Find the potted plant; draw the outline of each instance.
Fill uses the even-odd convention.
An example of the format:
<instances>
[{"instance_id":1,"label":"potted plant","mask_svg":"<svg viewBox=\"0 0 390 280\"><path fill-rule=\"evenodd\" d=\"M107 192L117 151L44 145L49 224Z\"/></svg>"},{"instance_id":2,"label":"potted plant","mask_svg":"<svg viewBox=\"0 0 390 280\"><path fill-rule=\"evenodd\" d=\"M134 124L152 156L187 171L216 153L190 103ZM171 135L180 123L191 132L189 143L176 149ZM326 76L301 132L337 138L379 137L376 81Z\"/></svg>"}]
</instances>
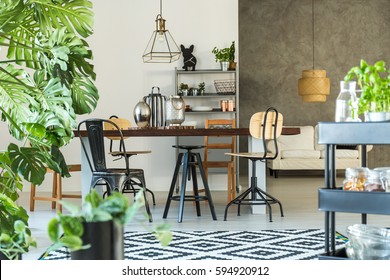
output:
<instances>
[{"instance_id":1,"label":"potted plant","mask_svg":"<svg viewBox=\"0 0 390 280\"><path fill-rule=\"evenodd\" d=\"M130 204L128 197L119 192L115 192L104 199L94 188L85 198L81 208L68 202L62 201L63 206L70 211L70 215L65 215L59 214L50 221L48 225L48 232L50 239L54 242L47 252L63 247L67 247L71 252L71 259L124 259L123 239L124 233L124 225L131 221L136 213L144 204L144 197L142 191L138 191L133 204ZM164 247L173 239L168 224L162 224L152 229L156 237Z\"/></svg>"},{"instance_id":2,"label":"potted plant","mask_svg":"<svg viewBox=\"0 0 390 280\"><path fill-rule=\"evenodd\" d=\"M0 240L0 259L16 260L22 258L22 254L28 252L30 246L36 247L36 241L31 236L31 231L27 226L28 216L25 210L17 205L13 200L5 195L0 193L0 217L2 217Z\"/></svg>"},{"instance_id":3,"label":"potted plant","mask_svg":"<svg viewBox=\"0 0 390 280\"><path fill-rule=\"evenodd\" d=\"M347 82L357 78L357 83L361 90L361 94L358 103L358 114L365 114L366 120L373 121L382 121L390 119L390 70L386 70L386 63L383 61L376 61L373 65L369 65L366 61L362 59L359 66L352 67L348 72L344 79Z\"/></svg>"},{"instance_id":4,"label":"potted plant","mask_svg":"<svg viewBox=\"0 0 390 280\"><path fill-rule=\"evenodd\" d=\"M39 185L43 182L47 166L64 176L70 176L60 147L67 145L73 137L73 131L76 127L78 115L92 112L96 107L99 96L93 81L96 76L90 63L92 53L85 39L92 34L93 19L92 2L87 0L71 1L38 1L21 0L17 1L3 1L0 7L0 33L1 57L7 57L0 62L0 104L1 120L7 124L10 135L21 144L9 143L7 150L0 152L0 192L13 201L18 200L18 193L22 188L23 180ZM10 224L15 216L1 215L1 233L6 233L3 228L3 224ZM17 216L24 211L14 213Z\"/></svg>"},{"instance_id":5,"label":"potted plant","mask_svg":"<svg viewBox=\"0 0 390 280\"><path fill-rule=\"evenodd\" d=\"M232 63L232 68L233 66L235 70L235 65L233 65L235 58L235 43L234 40L229 48L225 48L219 49L216 47L213 48L212 52L215 56L215 58L216 62L220 62L221 64L221 68L223 71L232 70L229 65Z\"/></svg>"},{"instance_id":6,"label":"potted plant","mask_svg":"<svg viewBox=\"0 0 390 280\"><path fill-rule=\"evenodd\" d=\"M235 53L235 41L232 41L231 45L229 49L229 70L233 70L232 71L236 70Z\"/></svg>"},{"instance_id":7,"label":"potted plant","mask_svg":"<svg viewBox=\"0 0 390 280\"><path fill-rule=\"evenodd\" d=\"M205 93L205 82L202 82L198 84L198 90L200 95L206 94Z\"/></svg>"},{"instance_id":8,"label":"potted plant","mask_svg":"<svg viewBox=\"0 0 390 280\"><path fill-rule=\"evenodd\" d=\"M182 83L179 86L179 91L182 96L187 96L188 94L189 88L188 84Z\"/></svg>"}]
</instances>

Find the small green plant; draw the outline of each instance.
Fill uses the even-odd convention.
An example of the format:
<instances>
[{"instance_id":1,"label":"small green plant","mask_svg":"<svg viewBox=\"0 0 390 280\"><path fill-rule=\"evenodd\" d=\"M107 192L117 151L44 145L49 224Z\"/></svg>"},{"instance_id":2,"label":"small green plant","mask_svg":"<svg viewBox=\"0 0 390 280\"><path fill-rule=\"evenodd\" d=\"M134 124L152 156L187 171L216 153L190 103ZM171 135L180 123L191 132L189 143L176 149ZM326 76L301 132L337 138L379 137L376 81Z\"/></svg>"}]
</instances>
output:
<instances>
[{"instance_id":1,"label":"small green plant","mask_svg":"<svg viewBox=\"0 0 390 280\"><path fill-rule=\"evenodd\" d=\"M214 47L212 51L212 52L215 56L216 63L217 62L228 62L230 57L230 49L228 48L219 49L215 47Z\"/></svg>"},{"instance_id":2,"label":"small green plant","mask_svg":"<svg viewBox=\"0 0 390 280\"><path fill-rule=\"evenodd\" d=\"M230 62L234 62L235 60L235 41L232 41L231 45L229 49L229 60Z\"/></svg>"},{"instance_id":3,"label":"small green plant","mask_svg":"<svg viewBox=\"0 0 390 280\"><path fill-rule=\"evenodd\" d=\"M183 90L189 89L189 88L188 84L181 83L179 87L182 91Z\"/></svg>"},{"instance_id":4,"label":"small green plant","mask_svg":"<svg viewBox=\"0 0 390 280\"><path fill-rule=\"evenodd\" d=\"M386 63L383 61L376 61L373 65L369 65L366 61L362 59L359 66L352 67L344 78L345 81L350 81L356 78L358 85L362 91L358 104L358 113L361 114L367 112L388 112L390 108L390 70L386 70Z\"/></svg>"},{"instance_id":5,"label":"small green plant","mask_svg":"<svg viewBox=\"0 0 390 280\"><path fill-rule=\"evenodd\" d=\"M0 216L5 218L1 220L5 222L1 224L0 247L0 252L6 257L11 260L17 260L21 254L28 252L30 246L36 247L36 242L31 236L31 232L27 225L28 215L24 208L19 206L11 199L5 195L0 193Z\"/></svg>"},{"instance_id":6,"label":"small green plant","mask_svg":"<svg viewBox=\"0 0 390 280\"><path fill-rule=\"evenodd\" d=\"M200 84L199 82L198 89L199 91L204 92L205 90L205 82L201 82Z\"/></svg>"},{"instance_id":7,"label":"small green plant","mask_svg":"<svg viewBox=\"0 0 390 280\"><path fill-rule=\"evenodd\" d=\"M229 48L225 48L219 49L216 47L213 48L212 52L215 56L216 62L234 62L235 58L235 41L232 41L231 45Z\"/></svg>"},{"instance_id":8,"label":"small green plant","mask_svg":"<svg viewBox=\"0 0 390 280\"><path fill-rule=\"evenodd\" d=\"M59 213L57 217L53 218L48 225L48 233L51 241L55 243L50 247L48 251L55 250L61 247L66 247L73 251L89 248L89 244L83 244L82 237L84 230L83 223L94 222L102 222L111 220L121 225L124 225L132 220L137 212L144 204L143 192L139 191L136 196L133 204L131 204L127 196L119 192L114 192L104 200L96 190L92 190L85 198L82 207L77 206L68 202L60 201L66 209L70 211L71 215L63 215ZM172 234L167 223L154 227L152 231L163 246L167 246L170 242L172 238Z\"/></svg>"}]
</instances>

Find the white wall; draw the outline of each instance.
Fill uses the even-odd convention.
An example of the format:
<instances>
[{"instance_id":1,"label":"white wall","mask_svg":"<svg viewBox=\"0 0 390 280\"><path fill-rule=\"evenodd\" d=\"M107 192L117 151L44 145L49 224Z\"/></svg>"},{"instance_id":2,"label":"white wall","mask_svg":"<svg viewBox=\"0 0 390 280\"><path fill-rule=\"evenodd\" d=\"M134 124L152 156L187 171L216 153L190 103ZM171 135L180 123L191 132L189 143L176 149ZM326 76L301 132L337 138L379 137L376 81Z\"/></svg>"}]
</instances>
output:
<instances>
[{"instance_id":1,"label":"white wall","mask_svg":"<svg viewBox=\"0 0 390 280\"><path fill-rule=\"evenodd\" d=\"M95 15L94 33L88 40L94 55L93 63L97 74L96 84L99 90L100 98L97 109L90 115L79 116L79 121L89 117L96 117L107 118L113 114L133 120L133 108L142 97L149 94L153 86L159 86L163 95L170 95L174 93L174 68L183 66L182 57L179 61L169 64L159 64L143 63L142 55L152 33L155 27L155 19L160 9L160 0L115 0L109 1L93 0ZM196 47L193 54L197 57L197 68L219 68L211 51L215 45L220 48L230 46L231 41L235 41L238 49L238 0L164 0L163 5L163 16L166 20L166 26L178 45L182 44L187 47L192 44ZM163 137L159 138L134 138L130 140L133 149L152 149L152 154L136 156L133 161L139 167L145 169L147 184L153 190L168 190L175 165L175 152L172 146L175 141L173 137ZM63 151L68 163L80 162L80 143L76 137ZM73 177L64 182L64 189L78 189L80 177L75 173ZM9 142L1 139L0 149L5 148ZM42 187L47 188L51 183L48 179ZM3 124L0 128L3 135L5 129Z\"/></svg>"}]
</instances>

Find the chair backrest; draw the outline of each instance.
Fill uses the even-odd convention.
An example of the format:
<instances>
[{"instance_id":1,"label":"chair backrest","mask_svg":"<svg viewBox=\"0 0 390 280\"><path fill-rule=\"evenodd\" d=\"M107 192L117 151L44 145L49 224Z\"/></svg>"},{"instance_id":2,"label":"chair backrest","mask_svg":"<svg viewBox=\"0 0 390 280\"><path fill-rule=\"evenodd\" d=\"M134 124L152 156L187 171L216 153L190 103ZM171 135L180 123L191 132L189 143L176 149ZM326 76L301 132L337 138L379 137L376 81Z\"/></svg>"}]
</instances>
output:
<instances>
[{"instance_id":1,"label":"chair backrest","mask_svg":"<svg viewBox=\"0 0 390 280\"><path fill-rule=\"evenodd\" d=\"M85 129L87 133L87 137L85 138L88 142L89 150L87 147L86 143L84 143L83 138L80 138L83 150L85 154L89 164L92 172L96 171L101 172L107 171L107 167L105 147L104 140L104 130L105 124L110 124L118 132L121 150L126 152L124 141L121 129L112 121L108 120L94 118L85 120L79 123L78 128L79 136L81 131ZM128 171L129 167L128 162L129 161L125 160L126 168Z\"/></svg>"},{"instance_id":2,"label":"chair backrest","mask_svg":"<svg viewBox=\"0 0 390 280\"><path fill-rule=\"evenodd\" d=\"M117 130L117 127L122 130L130 129L131 125L131 122L127 119L118 117L114 115L112 117L111 115L109 119L112 123L116 124L116 127L110 123L106 122L104 124L104 129L107 130ZM110 152L113 152L113 142L116 141L121 140L121 137L117 136L106 136L106 138L110 139ZM123 139L127 139L129 137L123 137ZM120 148L119 146L119 150L122 151Z\"/></svg>"},{"instance_id":3,"label":"chair backrest","mask_svg":"<svg viewBox=\"0 0 390 280\"><path fill-rule=\"evenodd\" d=\"M229 137L229 139L226 139L227 137L224 136L225 141L223 142L218 143L215 141L210 141L211 139L215 139L219 137L220 136L205 136L204 139L204 157L203 159L206 163L208 160L208 153L210 149L218 149L231 150L228 152L235 153L236 138L235 136ZM206 119L205 124L205 128L236 128L236 124L235 119ZM235 157L231 157L231 161L233 161Z\"/></svg>"},{"instance_id":4,"label":"chair backrest","mask_svg":"<svg viewBox=\"0 0 390 280\"><path fill-rule=\"evenodd\" d=\"M270 159L274 159L278 156L278 151L277 138L281 135L283 123L283 115L274 108L270 107L264 112L260 112L253 114L250 120L249 129L250 135L255 138L262 140L263 150L265 151L264 158ZM272 157L268 157L268 151L266 145L270 140L274 148L275 153Z\"/></svg>"}]
</instances>

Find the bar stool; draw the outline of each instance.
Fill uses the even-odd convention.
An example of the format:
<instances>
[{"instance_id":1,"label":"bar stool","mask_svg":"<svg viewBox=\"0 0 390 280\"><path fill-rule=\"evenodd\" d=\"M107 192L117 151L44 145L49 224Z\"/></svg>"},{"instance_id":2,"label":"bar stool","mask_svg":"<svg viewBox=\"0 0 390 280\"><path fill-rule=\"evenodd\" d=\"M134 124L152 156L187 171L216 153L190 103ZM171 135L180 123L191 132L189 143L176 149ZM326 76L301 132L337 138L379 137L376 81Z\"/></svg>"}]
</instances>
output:
<instances>
[{"instance_id":1,"label":"bar stool","mask_svg":"<svg viewBox=\"0 0 390 280\"><path fill-rule=\"evenodd\" d=\"M195 201L196 206L197 216L201 216L200 206L199 202L207 200L209 205L213 220L217 220L213 203L210 191L203 167L200 153L191 151L205 147L201 145L173 145L172 147L179 149L186 150L186 152L179 153L173 177L163 215L164 220L167 217L170 205L172 200L179 201L178 223L182 222L184 206L184 201ZM196 166L198 166L204 186L205 195L201 196L199 193L197 181ZM180 195L173 195L180 168L182 164L182 179ZM187 175L189 181L192 177L193 185L193 195L186 195L186 187Z\"/></svg>"},{"instance_id":2,"label":"bar stool","mask_svg":"<svg viewBox=\"0 0 390 280\"><path fill-rule=\"evenodd\" d=\"M65 198L82 198L82 196L78 194L66 194L62 193L62 178L60 174L51 169L47 167L47 173L53 173L52 195L50 197L38 196L36 194L36 185L31 183L30 200L30 210L32 213L35 209L35 200L46 201L52 201L52 209L56 209L62 213L62 204L57 202ZM73 164L68 166L68 172L74 172L81 171L81 164Z\"/></svg>"}]
</instances>

